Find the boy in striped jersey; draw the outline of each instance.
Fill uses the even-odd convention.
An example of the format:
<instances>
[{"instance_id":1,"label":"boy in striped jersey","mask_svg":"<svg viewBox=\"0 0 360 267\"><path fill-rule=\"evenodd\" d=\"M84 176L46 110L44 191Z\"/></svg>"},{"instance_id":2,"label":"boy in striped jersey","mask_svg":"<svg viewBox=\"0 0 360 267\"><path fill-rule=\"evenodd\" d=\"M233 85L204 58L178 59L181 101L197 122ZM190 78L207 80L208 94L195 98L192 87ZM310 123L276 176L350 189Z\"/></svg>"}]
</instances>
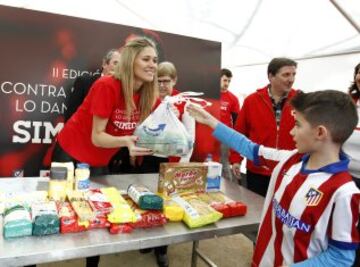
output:
<instances>
[{"instance_id":1,"label":"boy in striped jersey","mask_svg":"<svg viewBox=\"0 0 360 267\"><path fill-rule=\"evenodd\" d=\"M256 164L266 164L269 160L279 162L272 174L268 192L266 197L253 259L252 266L276 267L283 266L303 267L308 266L351 266L355 257L355 251L359 243L359 234L356 228L359 220L359 211L360 193L348 172L348 158L342 153L341 148L346 139L350 136L358 121L356 109L350 97L344 93L332 90L307 93L300 93L292 99L291 103L294 110L295 126L291 132L297 148L293 151L279 150L265 147L254 143L241 134L225 126L204 110L194 105L188 107L189 112L198 122L206 124L215 129L213 135L222 142L231 147Z\"/></svg>"}]
</instances>

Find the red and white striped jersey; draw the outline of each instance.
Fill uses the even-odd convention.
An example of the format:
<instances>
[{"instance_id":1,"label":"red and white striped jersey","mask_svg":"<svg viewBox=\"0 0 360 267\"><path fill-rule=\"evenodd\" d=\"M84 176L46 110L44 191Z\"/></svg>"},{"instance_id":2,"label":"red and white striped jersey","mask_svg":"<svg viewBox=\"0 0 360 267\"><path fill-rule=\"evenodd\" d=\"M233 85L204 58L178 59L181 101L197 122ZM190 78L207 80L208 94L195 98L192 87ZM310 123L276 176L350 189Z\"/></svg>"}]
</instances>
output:
<instances>
[{"instance_id":1,"label":"red and white striped jersey","mask_svg":"<svg viewBox=\"0 0 360 267\"><path fill-rule=\"evenodd\" d=\"M356 249L359 242L359 235L356 229L359 217L359 210L360 192L357 188L347 170L348 160L344 155L340 155L340 161L326 166L317 170L306 170L304 166L310 157L300 154L295 150L291 151L277 150L260 146L258 156L254 161L259 163L263 160L275 160L279 162L272 174L268 192L266 198L253 259L252 266L261 266L265 267L287 265L305 260L316 256L327 249L329 243L341 249Z\"/></svg>"}]
</instances>

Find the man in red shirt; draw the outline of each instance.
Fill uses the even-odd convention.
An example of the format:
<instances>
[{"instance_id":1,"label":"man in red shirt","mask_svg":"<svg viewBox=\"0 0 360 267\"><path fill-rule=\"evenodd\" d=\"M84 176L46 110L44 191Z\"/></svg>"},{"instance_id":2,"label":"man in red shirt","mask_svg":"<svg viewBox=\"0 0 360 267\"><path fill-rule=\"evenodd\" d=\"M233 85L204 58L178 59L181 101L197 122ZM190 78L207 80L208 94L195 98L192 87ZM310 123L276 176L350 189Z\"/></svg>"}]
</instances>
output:
<instances>
[{"instance_id":1,"label":"man in red shirt","mask_svg":"<svg viewBox=\"0 0 360 267\"><path fill-rule=\"evenodd\" d=\"M236 122L235 129L246 136L252 141L258 144L279 149L291 150L295 148L295 144L293 139L289 133L294 126L294 118L288 101L297 93L292 87L295 80L297 62L287 58L273 58L269 64L267 72L268 74L269 84L246 97ZM265 197L268 187L271 173L276 163L270 161L264 166L259 167L251 161L247 161L247 166L246 181L249 189ZM231 150L230 155L230 161L233 173L237 178L240 178L240 166L242 158L239 154Z\"/></svg>"},{"instance_id":2,"label":"man in red shirt","mask_svg":"<svg viewBox=\"0 0 360 267\"><path fill-rule=\"evenodd\" d=\"M225 68L221 70L220 81L220 121L231 128L235 125L236 119L238 115L240 110L238 98L232 93L228 90L232 77L232 72ZM223 165L223 177L228 179L233 180L233 177L230 168L228 159L229 157L229 149L226 145L221 145L221 161Z\"/></svg>"}]
</instances>

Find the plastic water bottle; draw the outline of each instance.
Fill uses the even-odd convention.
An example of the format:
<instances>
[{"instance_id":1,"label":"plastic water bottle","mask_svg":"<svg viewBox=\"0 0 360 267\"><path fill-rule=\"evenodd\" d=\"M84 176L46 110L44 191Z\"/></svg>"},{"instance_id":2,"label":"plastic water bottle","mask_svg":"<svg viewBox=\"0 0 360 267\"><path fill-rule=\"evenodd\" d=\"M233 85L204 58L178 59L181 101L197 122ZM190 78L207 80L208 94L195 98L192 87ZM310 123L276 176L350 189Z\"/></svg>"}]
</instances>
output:
<instances>
[{"instance_id":1,"label":"plastic water bottle","mask_svg":"<svg viewBox=\"0 0 360 267\"><path fill-rule=\"evenodd\" d=\"M89 189L90 185L90 179L89 181L90 175L90 166L86 163L77 163L77 165L75 171L75 190L82 191L86 191Z\"/></svg>"}]
</instances>

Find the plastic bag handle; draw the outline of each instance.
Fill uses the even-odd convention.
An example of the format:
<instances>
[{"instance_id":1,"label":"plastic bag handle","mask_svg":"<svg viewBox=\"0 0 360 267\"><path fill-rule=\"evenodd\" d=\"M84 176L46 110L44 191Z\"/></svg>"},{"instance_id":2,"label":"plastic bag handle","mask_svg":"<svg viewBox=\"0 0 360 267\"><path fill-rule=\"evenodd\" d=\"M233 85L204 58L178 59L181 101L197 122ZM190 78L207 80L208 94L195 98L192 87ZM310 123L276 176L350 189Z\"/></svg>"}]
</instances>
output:
<instances>
[{"instance_id":1,"label":"plastic bag handle","mask_svg":"<svg viewBox=\"0 0 360 267\"><path fill-rule=\"evenodd\" d=\"M201 98L197 98L195 97L200 96L204 94L205 93L199 92L185 91L187 92L183 92L174 96L166 96L164 100L164 101L168 103L187 102L187 103L191 102L195 102L194 104L198 104L196 102L200 103L203 104L202 107L207 107L212 105L212 103L205 100Z\"/></svg>"}]
</instances>

